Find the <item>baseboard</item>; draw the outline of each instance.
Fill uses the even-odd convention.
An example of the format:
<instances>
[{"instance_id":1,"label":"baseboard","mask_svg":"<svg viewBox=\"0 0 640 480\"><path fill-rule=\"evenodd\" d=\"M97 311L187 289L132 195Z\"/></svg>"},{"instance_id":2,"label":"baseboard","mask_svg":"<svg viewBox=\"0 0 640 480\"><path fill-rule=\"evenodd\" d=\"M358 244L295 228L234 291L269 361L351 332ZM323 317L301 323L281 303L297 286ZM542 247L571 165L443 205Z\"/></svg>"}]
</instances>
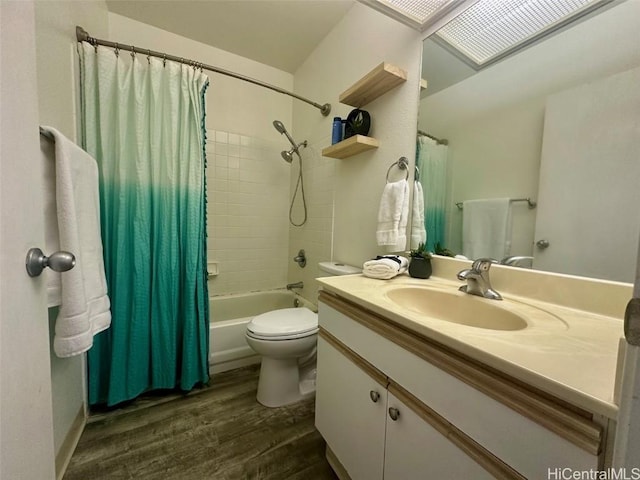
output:
<instances>
[{"instance_id":1,"label":"baseboard","mask_svg":"<svg viewBox=\"0 0 640 480\"><path fill-rule=\"evenodd\" d=\"M210 375L220 373L255 364L259 364L261 361L261 356L255 354L250 356L230 361L223 362L209 365L209 371Z\"/></svg>"},{"instance_id":2,"label":"baseboard","mask_svg":"<svg viewBox=\"0 0 640 480\"><path fill-rule=\"evenodd\" d=\"M81 406L76 417L73 422L60 448L55 460L56 474L56 480L62 480L77 445L86 425L86 419L84 411L84 406Z\"/></svg>"}]
</instances>

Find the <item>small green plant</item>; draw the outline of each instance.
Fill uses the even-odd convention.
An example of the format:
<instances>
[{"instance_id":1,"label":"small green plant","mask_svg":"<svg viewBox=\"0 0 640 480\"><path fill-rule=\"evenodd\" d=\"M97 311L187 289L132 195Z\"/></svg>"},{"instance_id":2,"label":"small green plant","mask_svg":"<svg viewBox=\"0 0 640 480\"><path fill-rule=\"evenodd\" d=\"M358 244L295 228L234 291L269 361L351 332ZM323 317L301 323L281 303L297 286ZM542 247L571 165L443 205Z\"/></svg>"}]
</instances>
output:
<instances>
[{"instance_id":1,"label":"small green plant","mask_svg":"<svg viewBox=\"0 0 640 480\"><path fill-rule=\"evenodd\" d=\"M432 257L431 253L426 249L426 244L421 242L418 246L417 249L412 249L410 252L410 257L413 258L418 258L431 259Z\"/></svg>"},{"instance_id":2,"label":"small green plant","mask_svg":"<svg viewBox=\"0 0 640 480\"><path fill-rule=\"evenodd\" d=\"M443 247L439 242L435 244L435 253L438 255L451 257L455 257L455 253L448 249L444 247Z\"/></svg>"}]
</instances>

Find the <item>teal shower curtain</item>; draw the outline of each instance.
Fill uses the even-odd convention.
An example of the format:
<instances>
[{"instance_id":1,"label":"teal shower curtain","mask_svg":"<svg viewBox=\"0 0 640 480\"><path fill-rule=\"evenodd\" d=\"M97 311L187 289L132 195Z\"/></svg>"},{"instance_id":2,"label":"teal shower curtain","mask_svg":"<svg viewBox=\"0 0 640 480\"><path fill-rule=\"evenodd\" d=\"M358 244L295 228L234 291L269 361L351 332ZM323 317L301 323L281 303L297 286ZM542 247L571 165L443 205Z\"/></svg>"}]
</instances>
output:
<instances>
[{"instance_id":1,"label":"teal shower curtain","mask_svg":"<svg viewBox=\"0 0 640 480\"><path fill-rule=\"evenodd\" d=\"M435 245L439 243L444 248L445 230L445 209L447 178L447 163L448 147L420 134L417 139L417 164L421 173L420 178L423 187L424 201L425 228L427 236L427 250L435 252Z\"/></svg>"},{"instance_id":2,"label":"teal shower curtain","mask_svg":"<svg viewBox=\"0 0 640 480\"><path fill-rule=\"evenodd\" d=\"M135 397L146 390L178 388L188 390L198 383L208 381L208 302L206 268L204 96L208 85L208 77L191 66L161 60L81 43L80 50L82 128L84 147L98 161L100 177L101 226L107 282L112 308L112 327L96 337L88 358L90 404L113 405Z\"/></svg>"}]
</instances>

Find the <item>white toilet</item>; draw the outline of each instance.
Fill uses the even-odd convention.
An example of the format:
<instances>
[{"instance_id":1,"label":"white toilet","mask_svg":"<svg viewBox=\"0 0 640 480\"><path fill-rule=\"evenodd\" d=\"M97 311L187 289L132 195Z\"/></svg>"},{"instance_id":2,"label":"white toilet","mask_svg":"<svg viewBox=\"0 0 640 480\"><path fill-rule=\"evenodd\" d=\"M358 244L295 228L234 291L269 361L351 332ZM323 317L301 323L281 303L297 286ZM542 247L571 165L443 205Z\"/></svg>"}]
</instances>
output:
<instances>
[{"instance_id":1,"label":"white toilet","mask_svg":"<svg viewBox=\"0 0 640 480\"><path fill-rule=\"evenodd\" d=\"M257 395L258 402L268 407L278 407L290 404L312 396L315 392L316 366L316 350L318 327L318 315L305 307L274 310L257 316L248 323L245 337L248 344L252 349L262 356L262 360ZM322 262L318 265L324 276L360 273L361 269L332 262Z\"/></svg>"}]
</instances>

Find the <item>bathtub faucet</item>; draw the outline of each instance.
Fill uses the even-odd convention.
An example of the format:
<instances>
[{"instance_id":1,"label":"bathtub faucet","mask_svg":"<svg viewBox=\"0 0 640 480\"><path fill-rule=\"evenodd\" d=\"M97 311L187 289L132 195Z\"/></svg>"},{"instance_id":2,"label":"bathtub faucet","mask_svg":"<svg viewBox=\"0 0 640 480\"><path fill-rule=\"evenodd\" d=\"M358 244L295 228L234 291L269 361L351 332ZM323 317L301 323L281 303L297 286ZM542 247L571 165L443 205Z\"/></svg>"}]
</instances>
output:
<instances>
[{"instance_id":1,"label":"bathtub faucet","mask_svg":"<svg viewBox=\"0 0 640 480\"><path fill-rule=\"evenodd\" d=\"M291 290L295 288L303 288L304 286L303 282L302 281L294 283L288 284L287 283L286 288L287 290Z\"/></svg>"}]
</instances>

